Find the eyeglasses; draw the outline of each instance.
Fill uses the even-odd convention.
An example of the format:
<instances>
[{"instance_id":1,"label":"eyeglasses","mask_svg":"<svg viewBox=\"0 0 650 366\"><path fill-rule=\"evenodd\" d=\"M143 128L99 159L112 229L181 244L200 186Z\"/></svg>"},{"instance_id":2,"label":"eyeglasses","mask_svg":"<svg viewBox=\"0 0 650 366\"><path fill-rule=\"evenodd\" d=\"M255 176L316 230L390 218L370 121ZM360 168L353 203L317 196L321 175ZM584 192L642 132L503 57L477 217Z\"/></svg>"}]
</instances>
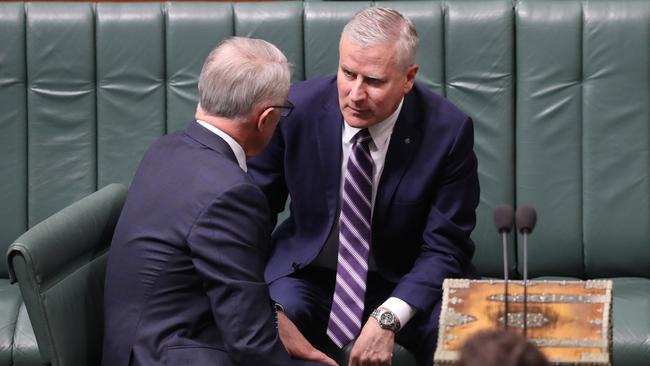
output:
<instances>
[{"instance_id":1,"label":"eyeglasses","mask_svg":"<svg viewBox=\"0 0 650 366\"><path fill-rule=\"evenodd\" d=\"M285 105L273 105L266 108L277 108L281 110L281 114L280 112L281 117L287 117L291 114L292 110L296 107L289 101L287 101Z\"/></svg>"}]
</instances>

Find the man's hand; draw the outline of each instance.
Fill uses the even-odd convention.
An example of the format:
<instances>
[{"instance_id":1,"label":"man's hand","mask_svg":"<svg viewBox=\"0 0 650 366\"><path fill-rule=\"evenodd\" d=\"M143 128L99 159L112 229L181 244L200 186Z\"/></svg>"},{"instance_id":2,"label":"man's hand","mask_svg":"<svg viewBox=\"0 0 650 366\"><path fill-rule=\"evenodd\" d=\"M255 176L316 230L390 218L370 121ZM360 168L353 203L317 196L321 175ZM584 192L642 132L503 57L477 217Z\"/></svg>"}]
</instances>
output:
<instances>
[{"instance_id":1,"label":"man's hand","mask_svg":"<svg viewBox=\"0 0 650 366\"><path fill-rule=\"evenodd\" d=\"M291 320L281 311L277 312L279 336L285 348L291 357L305 360L321 362L333 366L339 366L336 362L325 354L313 347L311 343L306 339Z\"/></svg>"},{"instance_id":2,"label":"man's hand","mask_svg":"<svg viewBox=\"0 0 650 366\"><path fill-rule=\"evenodd\" d=\"M390 330L382 329L374 318L369 318L362 330L360 335L355 342L351 352L349 366L386 366L391 365L394 340L395 334Z\"/></svg>"}]
</instances>

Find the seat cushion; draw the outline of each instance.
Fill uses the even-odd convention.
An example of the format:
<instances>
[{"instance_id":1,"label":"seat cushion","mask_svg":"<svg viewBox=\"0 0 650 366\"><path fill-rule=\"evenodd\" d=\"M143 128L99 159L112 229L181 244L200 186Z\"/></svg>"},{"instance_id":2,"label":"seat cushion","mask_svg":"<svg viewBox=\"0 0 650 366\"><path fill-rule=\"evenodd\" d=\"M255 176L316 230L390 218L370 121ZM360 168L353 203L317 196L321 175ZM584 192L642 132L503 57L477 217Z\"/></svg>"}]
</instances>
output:
<instances>
[{"instance_id":1,"label":"seat cushion","mask_svg":"<svg viewBox=\"0 0 650 366\"><path fill-rule=\"evenodd\" d=\"M613 288L614 302L613 307L614 341L613 364L617 366L647 365L650 359L650 279L644 278L629 278L613 278Z\"/></svg>"},{"instance_id":2,"label":"seat cushion","mask_svg":"<svg viewBox=\"0 0 650 366\"><path fill-rule=\"evenodd\" d=\"M0 365L27 366L36 366L41 365L40 355L39 355L34 333L21 296L20 291L17 285L11 285L7 279L0 279Z\"/></svg>"}]
</instances>

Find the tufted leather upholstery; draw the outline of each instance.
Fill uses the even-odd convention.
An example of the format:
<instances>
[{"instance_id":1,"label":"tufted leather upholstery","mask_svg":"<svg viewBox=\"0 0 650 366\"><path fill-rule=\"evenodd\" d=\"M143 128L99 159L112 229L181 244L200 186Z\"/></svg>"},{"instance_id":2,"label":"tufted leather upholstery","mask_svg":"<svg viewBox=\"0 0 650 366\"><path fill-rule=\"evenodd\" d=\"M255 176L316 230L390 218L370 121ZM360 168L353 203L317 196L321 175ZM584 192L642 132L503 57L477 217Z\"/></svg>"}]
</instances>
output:
<instances>
[{"instance_id":1,"label":"tufted leather upholstery","mask_svg":"<svg viewBox=\"0 0 650 366\"><path fill-rule=\"evenodd\" d=\"M412 17L420 36L418 79L433 90L449 98L474 119L481 191L475 235L477 265L484 276L501 277L500 239L493 229L491 211L498 203L531 204L538 209L539 223L529 242L530 277L605 278L614 279L614 364L619 365L644 365L650 357L650 119L650 2L643 0L434 0L382 2ZM170 3L0 3L0 216L0 248L5 248L21 233L71 203L112 182L128 184L145 148L157 137L186 125L194 113L198 72L207 53L220 40L233 35L263 38L277 44L294 64L294 81L336 71L338 35L348 18L371 2ZM0 279L0 327L0 365L18 364L29 358L30 335L16 290ZM512 234L511 259L518 253L521 241ZM8 278L8 268L0 261L0 278ZM513 277L521 273L521 261L512 265Z\"/></svg>"},{"instance_id":2,"label":"tufted leather upholstery","mask_svg":"<svg viewBox=\"0 0 650 366\"><path fill-rule=\"evenodd\" d=\"M103 300L104 276L108 250L117 221L126 197L126 187L120 184L111 184L71 205L38 224L22 235L9 247L8 257L12 278L19 281L20 289L31 314L43 364L74 366L100 365L103 331Z\"/></svg>"}]
</instances>

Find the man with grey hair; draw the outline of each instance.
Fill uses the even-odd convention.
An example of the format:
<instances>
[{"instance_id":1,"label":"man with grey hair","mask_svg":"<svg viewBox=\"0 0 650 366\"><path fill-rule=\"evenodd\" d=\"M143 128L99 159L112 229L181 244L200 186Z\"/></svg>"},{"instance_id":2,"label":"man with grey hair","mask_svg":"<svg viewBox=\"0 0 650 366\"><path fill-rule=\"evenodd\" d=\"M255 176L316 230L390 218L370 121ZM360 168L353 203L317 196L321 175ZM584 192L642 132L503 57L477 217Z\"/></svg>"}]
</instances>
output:
<instances>
[{"instance_id":1,"label":"man with grey hair","mask_svg":"<svg viewBox=\"0 0 650 366\"><path fill-rule=\"evenodd\" d=\"M246 159L258 154L268 142L281 117L289 115L293 106L285 104L290 82L290 69L286 58L276 47L262 40L239 38L227 39L209 54L201 72L199 82L199 102L195 120L184 130L162 137L148 149L133 180L112 241L106 274L103 366L148 365L304 365L316 363L291 359L279 338L274 311L263 276L263 269L269 253L271 226L268 207L263 194L246 173Z\"/></svg>"},{"instance_id":2,"label":"man with grey hair","mask_svg":"<svg viewBox=\"0 0 650 366\"><path fill-rule=\"evenodd\" d=\"M339 47L339 65L336 77L329 76L299 83L291 87L288 98L296 107L292 115L279 127L265 151L250 161L250 173L266 194L273 213L283 210L288 194L291 199L291 215L274 231L272 252L265 274L273 298L285 311L278 316L281 337L290 354L301 355L315 347L335 356L342 347L353 344L348 365L390 365L395 341L409 349L422 365L431 365L436 342L443 280L450 277L471 277L477 274L471 263L474 246L469 236L475 225L475 212L479 198L477 160L473 150L473 125L471 119L449 102L415 81L418 66L415 61L417 34L410 20L393 9L373 7L357 13L342 31Z\"/></svg>"}]
</instances>

